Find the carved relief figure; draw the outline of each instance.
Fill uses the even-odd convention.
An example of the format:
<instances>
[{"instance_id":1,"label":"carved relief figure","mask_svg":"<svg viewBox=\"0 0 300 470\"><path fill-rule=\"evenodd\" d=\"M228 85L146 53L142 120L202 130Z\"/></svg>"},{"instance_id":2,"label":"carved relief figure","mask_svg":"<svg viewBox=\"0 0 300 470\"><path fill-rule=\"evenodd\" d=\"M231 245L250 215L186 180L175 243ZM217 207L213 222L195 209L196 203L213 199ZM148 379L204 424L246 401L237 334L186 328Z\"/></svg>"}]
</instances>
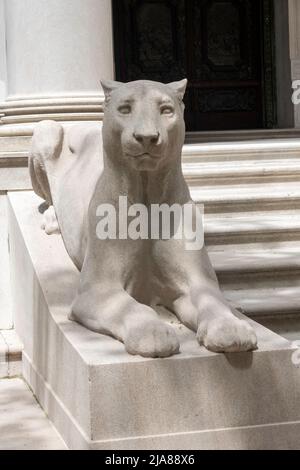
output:
<instances>
[{"instance_id":1,"label":"carved relief figure","mask_svg":"<svg viewBox=\"0 0 300 470\"><path fill-rule=\"evenodd\" d=\"M117 82L103 82L105 97L105 107L102 136L100 124L81 124L64 131L60 124L53 121L45 121L37 125L34 134L30 159L30 169L34 191L45 199L50 208L45 212L44 227L48 234L60 229L68 253L80 272L80 281L77 296L74 301L70 318L97 332L110 335L123 342L128 353L150 357L165 357L177 353L180 347L177 336L171 325L162 320L153 308L157 304L164 306L175 314L181 322L196 333L199 343L212 351L221 352L246 351L256 349L256 334L247 322L238 318L238 313L228 304L220 290L216 276L204 246L198 251L187 250L184 239L103 239L97 237L97 208L102 204L112 204L117 210L119 195L126 196L130 204L141 203L148 207L152 204L193 204L181 167L181 154L185 134L183 98L187 80L168 84L147 81L138 81L125 84Z\"/></svg>"}]
</instances>

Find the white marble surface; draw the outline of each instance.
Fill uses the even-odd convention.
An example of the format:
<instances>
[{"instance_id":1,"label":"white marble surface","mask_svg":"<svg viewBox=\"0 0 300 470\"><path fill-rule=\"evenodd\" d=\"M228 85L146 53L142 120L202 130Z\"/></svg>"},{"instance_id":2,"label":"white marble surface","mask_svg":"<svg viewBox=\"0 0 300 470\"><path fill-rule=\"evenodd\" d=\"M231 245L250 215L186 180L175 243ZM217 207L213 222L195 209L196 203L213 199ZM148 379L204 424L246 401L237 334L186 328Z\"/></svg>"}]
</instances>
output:
<instances>
[{"instance_id":1,"label":"white marble surface","mask_svg":"<svg viewBox=\"0 0 300 470\"><path fill-rule=\"evenodd\" d=\"M22 379L4 379L0 380L0 450L67 450L65 444L34 398L28 387Z\"/></svg>"},{"instance_id":2,"label":"white marble surface","mask_svg":"<svg viewBox=\"0 0 300 470\"><path fill-rule=\"evenodd\" d=\"M12 377L21 376L22 366L22 349L23 347L18 337L13 329L8 330L0 330L0 378L5 378Z\"/></svg>"},{"instance_id":3,"label":"white marble surface","mask_svg":"<svg viewBox=\"0 0 300 470\"><path fill-rule=\"evenodd\" d=\"M6 96L7 77L6 62L6 55L5 32L5 17L4 0L0 0L0 103Z\"/></svg>"},{"instance_id":4,"label":"white marble surface","mask_svg":"<svg viewBox=\"0 0 300 470\"><path fill-rule=\"evenodd\" d=\"M113 78L113 60L111 6L110 0L51 0L10 0L6 1L7 19L8 72L9 76L8 93L10 97L17 95L41 95L83 92L99 92L100 88L99 78Z\"/></svg>"},{"instance_id":5,"label":"white marble surface","mask_svg":"<svg viewBox=\"0 0 300 470\"><path fill-rule=\"evenodd\" d=\"M7 329L12 328L13 321L12 318L11 300L10 281L10 268L9 264L8 241L8 234L7 211L7 200L6 195L0 195L0 256L1 260L0 277L0 329ZM1 169L0 167L0 183L1 181ZM1 188L1 182L0 185Z\"/></svg>"}]
</instances>

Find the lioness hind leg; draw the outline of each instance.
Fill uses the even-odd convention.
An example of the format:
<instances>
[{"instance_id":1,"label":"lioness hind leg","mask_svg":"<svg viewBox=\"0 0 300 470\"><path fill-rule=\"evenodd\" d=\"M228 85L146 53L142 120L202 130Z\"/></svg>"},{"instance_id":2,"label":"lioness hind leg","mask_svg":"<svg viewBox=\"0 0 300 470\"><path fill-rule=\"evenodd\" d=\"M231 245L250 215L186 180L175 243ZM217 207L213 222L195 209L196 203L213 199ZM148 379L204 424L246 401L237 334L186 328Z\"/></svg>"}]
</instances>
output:
<instances>
[{"instance_id":1,"label":"lioness hind leg","mask_svg":"<svg viewBox=\"0 0 300 470\"><path fill-rule=\"evenodd\" d=\"M35 193L45 200L49 206L52 204L52 200L50 187L47 167L51 161L58 158L62 150L63 138L64 132L62 126L58 123L54 121L49 121L45 120L37 124L34 130L29 158L29 168L33 189Z\"/></svg>"},{"instance_id":2,"label":"lioness hind leg","mask_svg":"<svg viewBox=\"0 0 300 470\"><path fill-rule=\"evenodd\" d=\"M102 286L99 290L99 285L80 294L74 302L70 319L80 323L89 329L100 333L107 334L123 342L127 351L131 354L147 357L167 357L177 353L179 350L179 342L176 334L172 327L160 319L155 311L151 308L145 305L140 304L131 297L126 291L119 288L112 289L112 286Z\"/></svg>"},{"instance_id":3,"label":"lioness hind leg","mask_svg":"<svg viewBox=\"0 0 300 470\"><path fill-rule=\"evenodd\" d=\"M58 234L60 233L60 229L54 208L52 205L43 213L43 220L41 226L41 227L45 232L47 235Z\"/></svg>"},{"instance_id":4,"label":"lioness hind leg","mask_svg":"<svg viewBox=\"0 0 300 470\"><path fill-rule=\"evenodd\" d=\"M29 172L31 180L32 187L35 193L44 200L45 200L48 205L52 205L52 200L50 188L48 179L45 167L41 158L38 158L38 156L31 153L29 156L28 166L29 164Z\"/></svg>"}]
</instances>

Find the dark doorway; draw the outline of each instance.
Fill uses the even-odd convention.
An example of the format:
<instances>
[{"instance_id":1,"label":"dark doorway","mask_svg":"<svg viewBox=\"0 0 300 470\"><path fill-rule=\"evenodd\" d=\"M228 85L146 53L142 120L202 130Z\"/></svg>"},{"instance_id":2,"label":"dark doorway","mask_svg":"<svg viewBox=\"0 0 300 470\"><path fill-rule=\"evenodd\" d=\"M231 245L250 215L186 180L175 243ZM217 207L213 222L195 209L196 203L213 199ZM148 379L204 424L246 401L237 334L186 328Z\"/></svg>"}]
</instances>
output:
<instances>
[{"instance_id":1,"label":"dark doorway","mask_svg":"<svg viewBox=\"0 0 300 470\"><path fill-rule=\"evenodd\" d=\"M273 0L113 0L114 30L116 75L117 80L126 81L141 79L159 80L165 83L187 77L189 82L186 98L186 122L188 131L268 128L274 127L276 123L276 108L274 54Z\"/></svg>"}]
</instances>

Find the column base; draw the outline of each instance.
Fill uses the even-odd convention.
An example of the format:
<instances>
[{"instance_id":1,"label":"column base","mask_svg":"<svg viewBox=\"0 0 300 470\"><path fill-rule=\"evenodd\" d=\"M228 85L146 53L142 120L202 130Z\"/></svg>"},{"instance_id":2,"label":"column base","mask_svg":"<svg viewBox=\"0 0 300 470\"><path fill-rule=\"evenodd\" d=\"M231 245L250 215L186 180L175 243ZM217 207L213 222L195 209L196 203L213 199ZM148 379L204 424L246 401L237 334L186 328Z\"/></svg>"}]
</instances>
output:
<instances>
[{"instance_id":1,"label":"column base","mask_svg":"<svg viewBox=\"0 0 300 470\"><path fill-rule=\"evenodd\" d=\"M41 96L16 96L8 97L5 102L0 104L0 132L4 132L5 127L8 133L24 132L26 136L31 134L36 122L49 119L66 122L89 121L101 121L103 118L103 108L104 98L103 94L72 94L65 95Z\"/></svg>"}]
</instances>

